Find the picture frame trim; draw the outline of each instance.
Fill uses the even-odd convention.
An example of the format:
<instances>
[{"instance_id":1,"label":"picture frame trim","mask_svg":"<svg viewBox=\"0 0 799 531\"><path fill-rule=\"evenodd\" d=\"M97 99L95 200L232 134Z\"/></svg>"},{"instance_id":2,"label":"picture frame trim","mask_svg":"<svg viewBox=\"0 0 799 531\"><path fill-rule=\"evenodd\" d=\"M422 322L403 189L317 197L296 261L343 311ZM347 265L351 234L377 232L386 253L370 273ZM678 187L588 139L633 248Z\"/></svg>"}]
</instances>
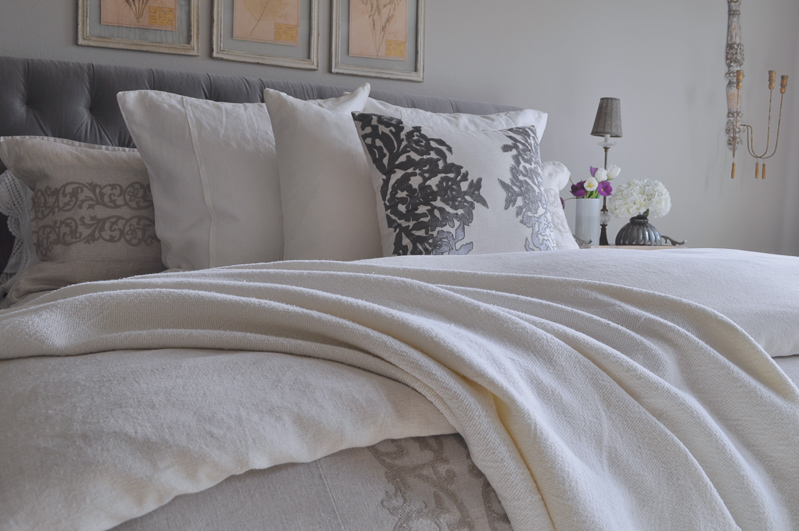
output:
<instances>
[{"instance_id":1,"label":"picture frame trim","mask_svg":"<svg viewBox=\"0 0 799 531\"><path fill-rule=\"evenodd\" d=\"M212 54L213 58L283 67L311 70L319 70L319 0L310 0L310 57L306 59L264 55L240 51L224 50L224 2L233 0L213 0L213 7L214 16L213 25L213 45Z\"/></svg>"},{"instance_id":2,"label":"picture frame trim","mask_svg":"<svg viewBox=\"0 0 799 531\"><path fill-rule=\"evenodd\" d=\"M89 0L79 0L78 27L78 45L134 50L151 52L190 55L198 56L200 52L199 47L199 0L189 0L191 13L189 22L190 42L186 44L172 43L159 43L142 40L103 37L90 34L89 11Z\"/></svg>"},{"instance_id":3,"label":"picture frame trim","mask_svg":"<svg viewBox=\"0 0 799 531\"><path fill-rule=\"evenodd\" d=\"M387 79L404 80L418 82L424 82L424 54L425 16L425 0L417 0L416 49L416 69L412 72L407 72L388 69L342 64L341 59L344 44L341 37L342 24L341 19L341 3L350 0L332 0L332 8L331 17L332 21L331 72L335 73Z\"/></svg>"}]
</instances>

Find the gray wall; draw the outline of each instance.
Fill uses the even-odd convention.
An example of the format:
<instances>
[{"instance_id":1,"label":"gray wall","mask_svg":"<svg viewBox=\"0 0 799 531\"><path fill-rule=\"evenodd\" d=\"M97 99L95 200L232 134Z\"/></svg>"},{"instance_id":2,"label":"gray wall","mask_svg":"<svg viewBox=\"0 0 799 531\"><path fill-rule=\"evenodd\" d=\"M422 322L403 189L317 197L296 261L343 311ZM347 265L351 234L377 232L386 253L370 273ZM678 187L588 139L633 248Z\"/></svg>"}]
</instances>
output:
<instances>
[{"instance_id":1,"label":"gray wall","mask_svg":"<svg viewBox=\"0 0 799 531\"><path fill-rule=\"evenodd\" d=\"M428 0L427 23L426 83L370 80L376 88L449 96L536 108L550 112L550 122L542 143L544 159L563 161L572 171L576 182L586 177L589 165L602 165L602 150L589 134L600 96L614 96L622 99L624 135L610 152L610 162L623 167L618 183L636 177L662 180L672 193L673 212L654 223L663 233L688 241L692 247L727 247L799 255L799 80L799 31L799 3L795 0L744 0L742 24L746 49L744 107L745 117L763 137L767 104L766 73L770 68L791 76L784 114L780 151L768 164L768 180L755 182L752 159L739 158L737 179L729 179L731 156L725 145L724 53L727 5L724 0L537 0L500 0L493 2L470 0ZM321 0L321 69L311 72L210 59L212 0L201 0L201 54L199 58L77 46L77 0L0 0L0 55L99 62L354 86L361 79L329 74L330 2ZM615 219L611 226L611 238L624 222Z\"/></svg>"}]
</instances>

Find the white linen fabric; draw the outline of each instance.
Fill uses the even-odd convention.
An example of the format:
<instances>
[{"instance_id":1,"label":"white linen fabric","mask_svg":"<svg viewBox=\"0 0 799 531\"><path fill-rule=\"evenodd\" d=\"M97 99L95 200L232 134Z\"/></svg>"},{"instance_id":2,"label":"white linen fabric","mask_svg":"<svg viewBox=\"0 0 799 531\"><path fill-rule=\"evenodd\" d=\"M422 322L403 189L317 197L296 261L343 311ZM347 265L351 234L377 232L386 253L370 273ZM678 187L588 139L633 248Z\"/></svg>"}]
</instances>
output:
<instances>
[{"instance_id":1,"label":"white linen fabric","mask_svg":"<svg viewBox=\"0 0 799 531\"><path fill-rule=\"evenodd\" d=\"M347 105L332 109L323 109L277 91L266 89L264 95L274 128L283 212L284 249L283 256L286 260L320 259L325 260L354 260L381 256L374 197L368 175L368 166L349 113L362 110L367 94L362 92Z\"/></svg>"},{"instance_id":2,"label":"white linen fabric","mask_svg":"<svg viewBox=\"0 0 799 531\"><path fill-rule=\"evenodd\" d=\"M597 284L599 290L605 283L657 292L706 306L730 318L748 334L772 357L799 355L799 336L796 318L799 305L799 262L796 257L766 254L726 249L670 249L655 251L597 248L559 253L535 253L529 263L506 264L502 269L509 273L524 275L532 274ZM492 269L494 257L478 255L469 257L447 256L438 257L435 263L437 268L478 272ZM381 264L396 264L408 268L430 268L430 262L421 256L380 260ZM604 315L603 309L596 313Z\"/></svg>"},{"instance_id":3,"label":"white linen fabric","mask_svg":"<svg viewBox=\"0 0 799 531\"><path fill-rule=\"evenodd\" d=\"M30 212L32 191L18 179L13 176L10 171L6 171L0 177L0 213L8 217L8 227L10 232L15 239L11 254L5 268L0 275L0 298L4 297L19 274L39 262L33 244L30 222Z\"/></svg>"},{"instance_id":4,"label":"white linen fabric","mask_svg":"<svg viewBox=\"0 0 799 531\"><path fill-rule=\"evenodd\" d=\"M393 117L414 125L421 125L439 128L447 128L465 131L479 131L508 129L516 127L535 126L540 142L543 137L547 124L548 114L541 111L530 109L503 112L487 115L478 115L462 113L435 113L421 109L401 107L369 97L362 112Z\"/></svg>"},{"instance_id":5,"label":"white linen fabric","mask_svg":"<svg viewBox=\"0 0 799 531\"><path fill-rule=\"evenodd\" d=\"M367 113L355 113L353 117L366 154L371 163L371 178L376 197L383 255L496 253L522 251L556 250L553 227L542 182L540 153L535 128L531 126L498 131L463 131L407 124L400 119Z\"/></svg>"},{"instance_id":6,"label":"white linen fabric","mask_svg":"<svg viewBox=\"0 0 799 531\"><path fill-rule=\"evenodd\" d=\"M309 463L288 464L233 476L206 491L178 497L159 509L115 527L113 531L184 531L188 529L212 529L216 531L239 531L243 529L288 529L328 531L393 529L399 524L414 529L451 529L461 527L474 531L507 531L511 529L507 516L492 487L474 465L459 434L383 441L372 447L347 449ZM795 384L799 386L799 356L773 359Z\"/></svg>"},{"instance_id":7,"label":"white linen fabric","mask_svg":"<svg viewBox=\"0 0 799 531\"><path fill-rule=\"evenodd\" d=\"M564 164L554 161L547 161L542 163L542 183L546 197L547 205L552 221L555 240L558 250L574 250L579 249L568 223L561 200L560 192L569 182L570 172Z\"/></svg>"},{"instance_id":8,"label":"white linen fabric","mask_svg":"<svg viewBox=\"0 0 799 531\"><path fill-rule=\"evenodd\" d=\"M370 446L385 438L451 433L455 431L428 400L402 384L342 364L275 353L218 350L165 349L152 351L133 351L55 359L31 359L4 361L0 373L0 418L5 446L0 454L0 529L74 529L84 531L106 529L162 506L179 493L191 493L213 486L231 475L293 462L309 462L352 446Z\"/></svg>"},{"instance_id":9,"label":"white linen fabric","mask_svg":"<svg viewBox=\"0 0 799 531\"><path fill-rule=\"evenodd\" d=\"M164 264L169 268L196 269L235 264L275 261L283 258L283 216L274 138L270 118L265 105L258 103L228 103L197 99L158 91L143 90L118 93L118 100L124 119L150 174L156 213L156 232L162 242ZM342 97L308 102L312 106L349 109L362 106L370 88L366 85Z\"/></svg>"},{"instance_id":10,"label":"white linen fabric","mask_svg":"<svg viewBox=\"0 0 799 531\"><path fill-rule=\"evenodd\" d=\"M186 380L176 386L171 373L127 359L127 349L216 349L287 352L345 363L403 382L427 397L467 442L473 459L494 487L515 529L645 529L668 525L678 529L790 529L799 525L799 391L754 340L791 322L794 346L799 307L798 259L730 251L668 251L653 253L602 250L443 257L405 257L359 262L290 262L158 275L68 287L0 314L2 379L10 367L29 374L3 380L0 408L4 436L0 470L0 516L17 525L57 523L95 530L158 506L174 495L203 489L248 467L320 457L332 447L367 444L392 424L367 422L351 430L350 402L378 409L357 385L342 384L352 396L330 399L321 417L302 398L314 390L304 385L282 400L312 415L264 438L253 437L263 419L241 404L237 388L220 391L218 379L198 380L194 362L181 363ZM92 397L91 411L103 409L115 396L137 394L150 408L134 409L130 419L120 407L110 428L79 407L50 410L37 400L27 400L39 378L45 391L58 359L85 365L130 363L131 370L155 373L98 385L91 379L54 393L67 405L70 392ZM623 285L540 274L550 268L568 270L578 256L586 256L585 271L611 261ZM701 303L720 273L739 293ZM662 285L677 270L690 286L665 286L685 297L663 294ZM59 459L62 445L53 442L81 438L73 459ZM187 353L211 363L224 353ZM89 444L93 430L103 434L96 444ZM199 372L205 378L226 364ZM71 435L54 438L59 425ZM236 374L247 375L251 368L247 362ZM333 377L325 393L336 392Z\"/></svg>"},{"instance_id":11,"label":"white linen fabric","mask_svg":"<svg viewBox=\"0 0 799 531\"><path fill-rule=\"evenodd\" d=\"M795 384L799 386L799 353L798 355L774 358L778 365Z\"/></svg>"}]
</instances>

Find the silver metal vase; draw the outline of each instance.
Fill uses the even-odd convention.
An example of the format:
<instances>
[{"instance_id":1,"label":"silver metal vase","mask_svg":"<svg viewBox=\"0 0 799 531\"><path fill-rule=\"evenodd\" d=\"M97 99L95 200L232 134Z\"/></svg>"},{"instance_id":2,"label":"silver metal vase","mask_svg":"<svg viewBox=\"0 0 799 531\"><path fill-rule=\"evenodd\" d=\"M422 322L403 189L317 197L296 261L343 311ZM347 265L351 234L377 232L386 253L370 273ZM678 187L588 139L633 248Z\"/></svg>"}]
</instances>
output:
<instances>
[{"instance_id":1,"label":"silver metal vase","mask_svg":"<svg viewBox=\"0 0 799 531\"><path fill-rule=\"evenodd\" d=\"M658 246L662 245L662 238L659 232L654 226L649 223L647 215L639 215L630 218L630 222L620 229L616 237L615 242L615 246L630 246L634 245L647 246Z\"/></svg>"}]
</instances>

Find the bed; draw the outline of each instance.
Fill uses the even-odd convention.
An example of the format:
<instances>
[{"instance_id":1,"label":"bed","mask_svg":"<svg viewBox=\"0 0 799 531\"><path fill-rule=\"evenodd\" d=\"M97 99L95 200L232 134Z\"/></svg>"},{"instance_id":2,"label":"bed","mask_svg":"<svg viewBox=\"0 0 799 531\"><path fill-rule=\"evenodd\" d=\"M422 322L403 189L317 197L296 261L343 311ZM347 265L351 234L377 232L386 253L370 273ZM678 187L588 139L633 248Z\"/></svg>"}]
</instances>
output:
<instances>
[{"instance_id":1,"label":"bed","mask_svg":"<svg viewBox=\"0 0 799 531\"><path fill-rule=\"evenodd\" d=\"M627 250L577 249L556 199L566 173L561 164L542 162L538 144L548 117L539 111L441 98L371 92L368 86L343 88L65 62L0 57L0 157L11 170L0 182L0 208L12 215L0 220L0 270L5 270L0 335L0 529L794 529L799 523L799 258L721 249L679 249L646 253ZM424 186L409 186L409 172L423 180Z\"/></svg>"}]
</instances>

